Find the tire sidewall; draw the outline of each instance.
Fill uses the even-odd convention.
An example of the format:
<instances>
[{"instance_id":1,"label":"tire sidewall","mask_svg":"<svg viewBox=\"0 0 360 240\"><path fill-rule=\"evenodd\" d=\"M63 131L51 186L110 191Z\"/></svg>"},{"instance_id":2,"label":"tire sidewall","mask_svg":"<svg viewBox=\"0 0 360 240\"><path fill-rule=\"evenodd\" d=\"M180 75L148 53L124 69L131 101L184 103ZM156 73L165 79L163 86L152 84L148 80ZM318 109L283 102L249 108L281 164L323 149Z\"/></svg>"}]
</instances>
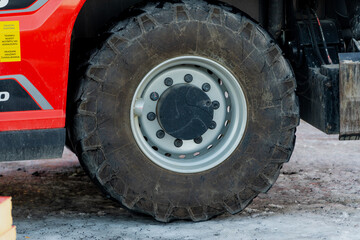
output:
<instances>
[{"instance_id":1,"label":"tire sidewall","mask_svg":"<svg viewBox=\"0 0 360 240\"><path fill-rule=\"evenodd\" d=\"M221 24L216 24L208 20L198 21L174 21L171 17L168 21L163 21L147 31L139 26L141 33L136 39L115 44L124 36L118 35L108 42L117 54L111 63L105 67L104 79L95 91L86 89L83 96L97 99L96 132L106 162L100 166L94 166L83 161L85 166L101 185L105 187L105 191L128 207L137 209L129 203L131 197L158 204L171 205L178 207L214 206L222 203L229 197L257 184L259 176L273 159L275 146L284 141L292 141L293 131L287 131L284 137L282 115L286 111L279 97L285 92L280 82L292 74L279 49L272 43L271 38L248 19L241 18L237 31ZM131 131L130 112L133 97L139 84L149 71L168 59L188 55L208 58L226 67L237 79L244 92L248 108L248 120L243 139L229 158L219 165L207 171L193 174L182 174L169 171L155 164L144 155L138 146ZM94 57L95 62L107 57L105 48ZM121 182L121 189L114 187L114 179ZM151 211L144 209L137 210L154 215ZM135 26L130 23L129 28L133 33ZM103 179L104 168L109 176ZM288 69L279 73L279 69ZM90 82L95 80L88 76ZM219 214L224 210L218 209Z\"/></svg>"}]
</instances>

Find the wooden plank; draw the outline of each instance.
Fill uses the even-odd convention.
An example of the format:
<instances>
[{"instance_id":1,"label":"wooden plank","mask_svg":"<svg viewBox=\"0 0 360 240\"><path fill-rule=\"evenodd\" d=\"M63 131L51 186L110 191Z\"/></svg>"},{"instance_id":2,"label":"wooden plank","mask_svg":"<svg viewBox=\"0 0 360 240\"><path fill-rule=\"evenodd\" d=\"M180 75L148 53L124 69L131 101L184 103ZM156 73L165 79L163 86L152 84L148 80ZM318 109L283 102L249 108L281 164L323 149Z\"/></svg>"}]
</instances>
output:
<instances>
[{"instance_id":1,"label":"wooden plank","mask_svg":"<svg viewBox=\"0 0 360 240\"><path fill-rule=\"evenodd\" d=\"M0 240L16 240L16 228L14 225L11 229L2 235L0 235Z\"/></svg>"},{"instance_id":2,"label":"wooden plank","mask_svg":"<svg viewBox=\"0 0 360 240\"><path fill-rule=\"evenodd\" d=\"M340 140L360 140L360 53L346 53L344 54L339 54L340 60L340 81L339 85L340 95Z\"/></svg>"},{"instance_id":3,"label":"wooden plank","mask_svg":"<svg viewBox=\"0 0 360 240\"><path fill-rule=\"evenodd\" d=\"M10 197L0 197L0 236L9 231L12 227L13 222L11 214L12 206Z\"/></svg>"}]
</instances>

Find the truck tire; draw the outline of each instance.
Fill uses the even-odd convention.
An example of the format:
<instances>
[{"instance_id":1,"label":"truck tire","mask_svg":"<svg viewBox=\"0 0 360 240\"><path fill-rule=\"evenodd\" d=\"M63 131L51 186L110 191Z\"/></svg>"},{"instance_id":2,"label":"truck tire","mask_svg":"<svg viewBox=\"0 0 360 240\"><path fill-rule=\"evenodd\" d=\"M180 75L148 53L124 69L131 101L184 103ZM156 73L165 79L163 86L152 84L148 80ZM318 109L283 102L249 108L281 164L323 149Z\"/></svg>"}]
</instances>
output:
<instances>
[{"instance_id":1,"label":"truck tire","mask_svg":"<svg viewBox=\"0 0 360 240\"><path fill-rule=\"evenodd\" d=\"M89 67L81 82L75 105L77 109L70 127L71 139L81 163L93 181L97 183L106 195L118 201L126 208L153 216L158 221L167 222L177 219L205 220L226 212L233 214L241 212L258 194L267 192L278 178L282 165L289 160L295 144L295 130L299 123L299 111L295 92L296 84L292 70L279 48L262 28L239 11L226 6L209 4L203 1L184 1L177 3L150 3L143 7L139 15L120 22L112 29L110 37L89 61Z\"/></svg>"}]
</instances>

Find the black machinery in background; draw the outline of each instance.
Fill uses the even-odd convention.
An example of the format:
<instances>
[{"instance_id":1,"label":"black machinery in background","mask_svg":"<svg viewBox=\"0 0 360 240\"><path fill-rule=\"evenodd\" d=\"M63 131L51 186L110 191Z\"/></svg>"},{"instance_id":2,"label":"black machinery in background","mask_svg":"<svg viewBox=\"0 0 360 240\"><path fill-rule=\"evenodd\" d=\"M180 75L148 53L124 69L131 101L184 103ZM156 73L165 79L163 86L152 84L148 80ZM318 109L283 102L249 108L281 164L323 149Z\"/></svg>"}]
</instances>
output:
<instances>
[{"instance_id":1,"label":"black machinery in background","mask_svg":"<svg viewBox=\"0 0 360 240\"><path fill-rule=\"evenodd\" d=\"M347 52L358 52L360 44L354 39L351 20L356 13L352 11L353 15L349 15L347 9L352 6L353 0L350 5L343 1L326 1L320 2L311 0L309 1L285 1L286 16L285 29L283 37L283 42L287 57L291 62L298 82L297 92L298 93L302 119L319 129L328 134L340 134L340 107L339 84L340 67L339 64L339 54ZM327 4L324 11L317 11L318 4Z\"/></svg>"}]
</instances>

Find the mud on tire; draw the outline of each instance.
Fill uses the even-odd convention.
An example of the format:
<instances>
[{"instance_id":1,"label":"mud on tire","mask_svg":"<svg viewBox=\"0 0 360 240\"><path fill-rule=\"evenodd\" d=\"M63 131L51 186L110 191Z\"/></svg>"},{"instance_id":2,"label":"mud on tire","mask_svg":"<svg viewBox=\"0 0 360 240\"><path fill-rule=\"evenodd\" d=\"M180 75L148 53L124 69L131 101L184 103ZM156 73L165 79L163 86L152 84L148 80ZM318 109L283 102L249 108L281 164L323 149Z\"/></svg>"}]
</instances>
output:
<instances>
[{"instance_id":1,"label":"mud on tire","mask_svg":"<svg viewBox=\"0 0 360 240\"><path fill-rule=\"evenodd\" d=\"M184 1L180 3L152 3L142 8L143 14L118 23L112 30L112 34L100 50L95 53L89 61L90 66L80 84L78 97L76 114L72 117L71 139L81 162L93 181L97 183L103 191L129 209L150 215L160 221L166 222L176 219L206 220L227 211L232 214L240 212L260 193L267 192L278 178L282 165L289 160L294 147L295 137L295 130L299 122L299 114L295 93L296 83L291 69L279 48L262 28L241 13L226 6L209 4L202 1ZM180 56L198 56L210 59L224 66L235 76L244 92L247 104L247 118L246 129L240 143L227 159L215 167L206 171L191 174L172 172L153 163L139 148L130 126L130 108L134 94L143 77L156 66L165 61Z\"/></svg>"}]
</instances>

